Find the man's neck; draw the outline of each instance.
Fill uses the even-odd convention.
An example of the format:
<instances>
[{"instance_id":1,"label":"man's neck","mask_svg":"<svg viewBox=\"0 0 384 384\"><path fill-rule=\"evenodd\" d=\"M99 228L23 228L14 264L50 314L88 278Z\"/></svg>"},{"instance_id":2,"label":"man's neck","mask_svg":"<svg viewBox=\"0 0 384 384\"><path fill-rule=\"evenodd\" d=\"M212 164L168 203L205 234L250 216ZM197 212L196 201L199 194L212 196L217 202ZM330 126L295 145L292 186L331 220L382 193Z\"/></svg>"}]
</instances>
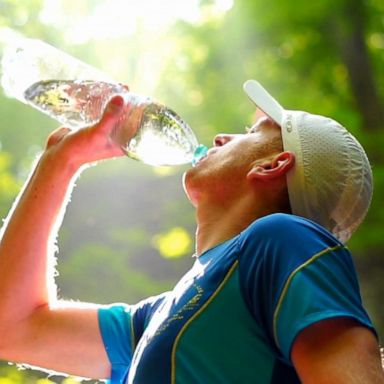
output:
<instances>
[{"instance_id":1,"label":"man's neck","mask_svg":"<svg viewBox=\"0 0 384 384\"><path fill-rule=\"evenodd\" d=\"M197 208L196 253L197 256L214 247L232 238L248 227L253 221L274 211L268 207L257 207L253 198L244 198L231 205L222 205L216 204L216 205L200 203Z\"/></svg>"}]
</instances>

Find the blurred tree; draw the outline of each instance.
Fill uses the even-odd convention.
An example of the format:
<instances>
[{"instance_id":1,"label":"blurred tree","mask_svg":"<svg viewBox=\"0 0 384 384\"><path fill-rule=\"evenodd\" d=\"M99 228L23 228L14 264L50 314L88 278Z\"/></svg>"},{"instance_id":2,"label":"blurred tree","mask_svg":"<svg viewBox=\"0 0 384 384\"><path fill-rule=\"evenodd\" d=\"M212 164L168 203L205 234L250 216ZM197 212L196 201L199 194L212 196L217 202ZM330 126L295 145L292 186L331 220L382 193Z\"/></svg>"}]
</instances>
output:
<instances>
[{"instance_id":1,"label":"blurred tree","mask_svg":"<svg viewBox=\"0 0 384 384\"><path fill-rule=\"evenodd\" d=\"M0 205L0 215L4 214L8 211L14 197L20 188L20 183L16 179L11 170L11 162L12 156L8 153L0 151Z\"/></svg>"},{"instance_id":2,"label":"blurred tree","mask_svg":"<svg viewBox=\"0 0 384 384\"><path fill-rule=\"evenodd\" d=\"M368 9L366 2L359 0L349 0L340 4L340 11L337 13L338 17L330 17L328 23L329 27L328 32L330 36L331 40L340 53L340 56L347 69L349 76L351 88L357 107L361 114L363 127L367 129L375 130L382 129L384 124L384 106L382 101L379 96L370 56L368 52L367 37L367 26L369 18L369 12L374 9Z\"/></svg>"}]
</instances>

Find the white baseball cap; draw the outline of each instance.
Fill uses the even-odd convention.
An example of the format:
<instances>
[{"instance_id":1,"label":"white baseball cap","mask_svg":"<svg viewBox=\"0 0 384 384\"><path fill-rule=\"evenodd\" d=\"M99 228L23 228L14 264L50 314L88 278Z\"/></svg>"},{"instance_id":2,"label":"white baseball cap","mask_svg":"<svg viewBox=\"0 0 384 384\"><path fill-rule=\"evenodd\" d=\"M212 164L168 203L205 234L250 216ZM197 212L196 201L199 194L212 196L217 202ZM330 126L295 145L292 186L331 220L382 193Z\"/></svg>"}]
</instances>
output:
<instances>
[{"instance_id":1,"label":"white baseball cap","mask_svg":"<svg viewBox=\"0 0 384 384\"><path fill-rule=\"evenodd\" d=\"M343 242L347 241L363 220L368 210L372 196L373 184L371 166L364 150L358 141L343 127L337 122L329 118L300 111L285 110L256 80L249 80L244 83L244 90L253 103L281 127L284 150L291 151L295 154L295 165L287 175L287 186L292 213L312 220L325 227Z\"/></svg>"}]
</instances>

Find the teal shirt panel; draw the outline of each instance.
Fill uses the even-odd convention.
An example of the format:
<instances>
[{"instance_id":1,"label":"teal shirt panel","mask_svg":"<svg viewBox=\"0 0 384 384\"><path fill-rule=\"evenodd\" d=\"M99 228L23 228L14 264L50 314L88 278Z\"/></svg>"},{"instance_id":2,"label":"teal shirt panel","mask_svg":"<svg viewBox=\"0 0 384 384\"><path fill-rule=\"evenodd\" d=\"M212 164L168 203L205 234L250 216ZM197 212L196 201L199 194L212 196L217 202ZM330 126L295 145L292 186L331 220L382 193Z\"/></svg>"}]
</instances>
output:
<instances>
[{"instance_id":1,"label":"teal shirt panel","mask_svg":"<svg viewBox=\"0 0 384 384\"><path fill-rule=\"evenodd\" d=\"M121 305L115 305L101 308L98 313L99 319L99 326L102 331L101 334L107 354L112 367L110 382L116 384L124 383L124 379L126 378L133 354L132 325L132 307ZM119 339L125 341L122 343L116 343Z\"/></svg>"}]
</instances>

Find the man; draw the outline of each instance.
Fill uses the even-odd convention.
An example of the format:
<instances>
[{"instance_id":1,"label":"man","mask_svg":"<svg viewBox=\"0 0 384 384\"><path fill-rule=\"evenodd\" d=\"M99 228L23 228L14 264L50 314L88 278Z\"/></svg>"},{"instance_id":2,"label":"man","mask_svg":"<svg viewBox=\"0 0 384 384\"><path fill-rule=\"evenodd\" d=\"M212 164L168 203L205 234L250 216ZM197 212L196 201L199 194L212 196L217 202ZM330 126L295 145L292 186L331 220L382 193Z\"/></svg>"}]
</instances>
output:
<instances>
[{"instance_id":1,"label":"man","mask_svg":"<svg viewBox=\"0 0 384 384\"><path fill-rule=\"evenodd\" d=\"M111 100L100 124L75 132L62 127L49 136L46 148L4 226L0 250L0 358L79 376L111 379L112 383L359 383L384 383L376 334L361 302L358 284L350 255L340 240L346 241L362 220L370 203L372 178L368 161L362 148L346 130L332 120L299 112L285 111L256 81L248 81L244 87L248 95L264 113L246 134L217 135L206 157L184 174L184 188L197 213L196 263L173 290L131 306L125 305L102 306L58 301L53 281L53 245L75 177L83 167L95 161L122 155L122 151L110 138L111 131L121 128L124 112L123 99L117 96Z\"/></svg>"}]
</instances>

